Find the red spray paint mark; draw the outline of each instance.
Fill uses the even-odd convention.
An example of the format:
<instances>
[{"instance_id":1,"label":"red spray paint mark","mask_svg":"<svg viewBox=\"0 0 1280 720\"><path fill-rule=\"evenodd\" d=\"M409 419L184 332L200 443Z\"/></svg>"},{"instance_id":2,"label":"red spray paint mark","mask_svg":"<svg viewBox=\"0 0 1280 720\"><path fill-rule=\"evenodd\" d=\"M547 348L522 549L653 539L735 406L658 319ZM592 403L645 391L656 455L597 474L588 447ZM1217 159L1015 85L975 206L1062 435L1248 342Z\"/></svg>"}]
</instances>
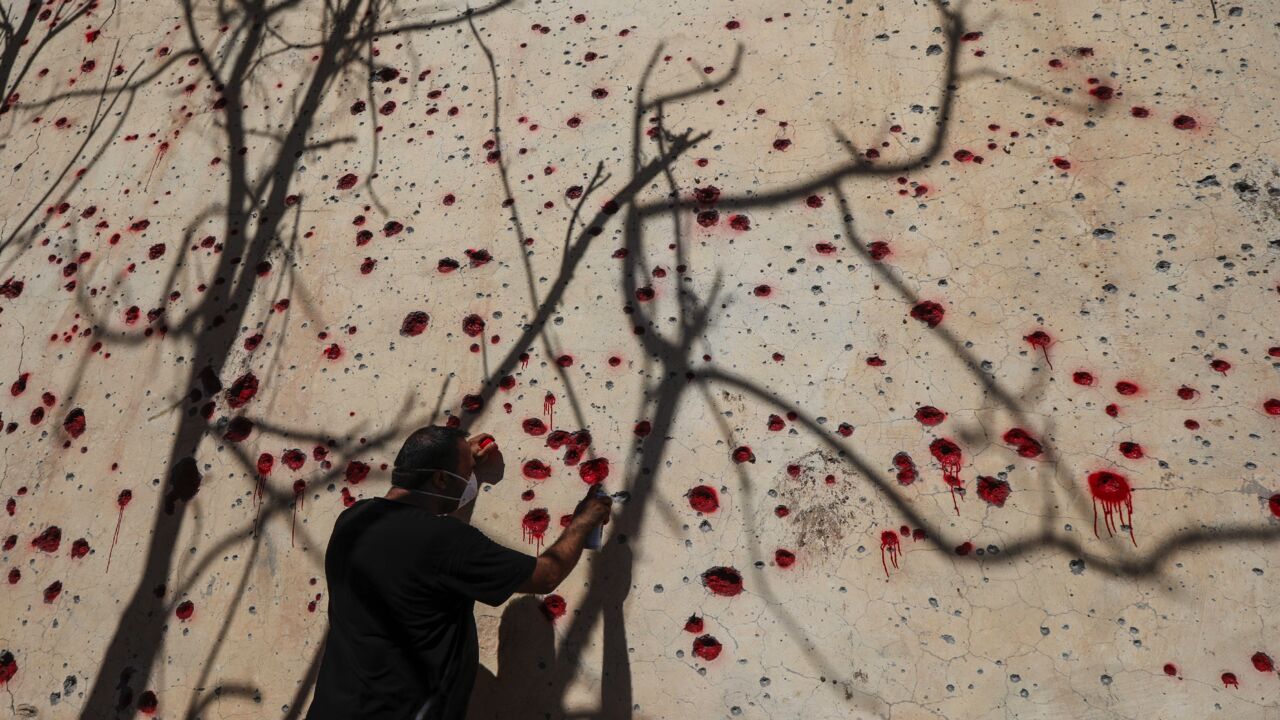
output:
<instances>
[{"instance_id":1,"label":"red spray paint mark","mask_svg":"<svg viewBox=\"0 0 1280 720\"><path fill-rule=\"evenodd\" d=\"M700 485L691 489L688 494L689 502L691 508L700 513L713 513L718 509L719 505L718 492L713 488L706 485Z\"/></svg>"},{"instance_id":2,"label":"red spray paint mark","mask_svg":"<svg viewBox=\"0 0 1280 720\"><path fill-rule=\"evenodd\" d=\"M1198 120L1188 115L1182 114L1175 117L1172 122L1173 126L1177 129L1182 130L1195 130L1198 126Z\"/></svg>"},{"instance_id":3,"label":"red spray paint mark","mask_svg":"<svg viewBox=\"0 0 1280 720\"><path fill-rule=\"evenodd\" d=\"M337 183L337 189L342 190L348 190L354 187L358 181L358 176L352 173L349 173L342 176Z\"/></svg>"},{"instance_id":4,"label":"red spray paint mark","mask_svg":"<svg viewBox=\"0 0 1280 720\"><path fill-rule=\"evenodd\" d=\"M1136 394L1140 389L1138 385L1132 382L1123 380L1116 383L1115 388L1118 393L1122 395L1129 396Z\"/></svg>"},{"instance_id":5,"label":"red spray paint mark","mask_svg":"<svg viewBox=\"0 0 1280 720\"><path fill-rule=\"evenodd\" d=\"M789 568L795 563L796 557L793 552L785 549L777 549L775 552L775 562L777 566L784 569Z\"/></svg>"},{"instance_id":6,"label":"red spray paint mark","mask_svg":"<svg viewBox=\"0 0 1280 720\"><path fill-rule=\"evenodd\" d=\"M1163 667L1163 672L1168 676L1172 677L1177 675L1178 669L1175 664L1171 663L1166 663Z\"/></svg>"},{"instance_id":7,"label":"red spray paint mark","mask_svg":"<svg viewBox=\"0 0 1280 720\"><path fill-rule=\"evenodd\" d=\"M724 566L717 566L709 569L701 575L702 583L708 590L717 595L729 597L735 596L741 593L743 589L742 575L735 568Z\"/></svg>"},{"instance_id":8,"label":"red spray paint mark","mask_svg":"<svg viewBox=\"0 0 1280 720\"><path fill-rule=\"evenodd\" d=\"M756 459L754 454L750 447L745 445L737 447L733 450L731 456L734 462L740 464L746 462L755 463Z\"/></svg>"},{"instance_id":9,"label":"red spray paint mark","mask_svg":"<svg viewBox=\"0 0 1280 720\"><path fill-rule=\"evenodd\" d=\"M0 685L7 684L16 674L18 670L18 665L12 652L8 650L0 651Z\"/></svg>"},{"instance_id":10,"label":"red spray paint mark","mask_svg":"<svg viewBox=\"0 0 1280 720\"><path fill-rule=\"evenodd\" d=\"M567 604L563 597L557 594L549 594L542 599L541 610L546 618L553 622L557 619L565 615L567 610Z\"/></svg>"},{"instance_id":11,"label":"red spray paint mark","mask_svg":"<svg viewBox=\"0 0 1280 720\"><path fill-rule=\"evenodd\" d=\"M124 489L119 493L117 498L118 512L118 519L109 551L106 572L109 572L112 556L118 539L123 517L123 512L132 499L132 492L128 489Z\"/></svg>"},{"instance_id":12,"label":"red spray paint mark","mask_svg":"<svg viewBox=\"0 0 1280 720\"><path fill-rule=\"evenodd\" d=\"M231 408L236 409L243 407L255 396L259 388L259 380L252 372L248 372L237 379L228 389L225 394L226 401Z\"/></svg>"},{"instance_id":13,"label":"red spray paint mark","mask_svg":"<svg viewBox=\"0 0 1280 720\"><path fill-rule=\"evenodd\" d=\"M26 389L30 373L21 373L18 378L11 384L10 391L12 396L17 397L21 395Z\"/></svg>"},{"instance_id":14,"label":"red spray paint mark","mask_svg":"<svg viewBox=\"0 0 1280 720\"><path fill-rule=\"evenodd\" d=\"M550 523L550 517L546 508L536 508L528 511L522 520L522 535L526 542L536 543L536 547L540 552L545 533Z\"/></svg>"},{"instance_id":15,"label":"red spray paint mark","mask_svg":"<svg viewBox=\"0 0 1280 720\"><path fill-rule=\"evenodd\" d=\"M868 244L867 249L870 256L873 260L878 262L883 260L893 253L889 244L885 241L874 241Z\"/></svg>"},{"instance_id":16,"label":"red spray paint mark","mask_svg":"<svg viewBox=\"0 0 1280 720\"><path fill-rule=\"evenodd\" d=\"M1272 398L1265 401L1263 405L1264 412L1269 415L1274 416L1280 416L1280 398Z\"/></svg>"},{"instance_id":17,"label":"red spray paint mark","mask_svg":"<svg viewBox=\"0 0 1280 720\"><path fill-rule=\"evenodd\" d=\"M524 463L522 467L522 472L526 478L534 480L545 480L551 476L551 468L540 460L532 459Z\"/></svg>"},{"instance_id":18,"label":"red spray paint mark","mask_svg":"<svg viewBox=\"0 0 1280 720\"><path fill-rule=\"evenodd\" d=\"M579 468L580 476L584 483L595 485L600 483L608 477L609 471L609 464L607 458L598 458L582 463Z\"/></svg>"},{"instance_id":19,"label":"red spray paint mark","mask_svg":"<svg viewBox=\"0 0 1280 720\"><path fill-rule=\"evenodd\" d=\"M693 646L692 651L694 655L706 661L710 661L716 659L721 653L722 649L722 645L717 639L710 635L703 635L696 638L693 642Z\"/></svg>"},{"instance_id":20,"label":"red spray paint mark","mask_svg":"<svg viewBox=\"0 0 1280 720\"><path fill-rule=\"evenodd\" d=\"M73 542L71 549L71 557L74 559L80 559L87 556L91 548L89 542L84 538L79 538Z\"/></svg>"},{"instance_id":21,"label":"red spray paint mark","mask_svg":"<svg viewBox=\"0 0 1280 720\"><path fill-rule=\"evenodd\" d=\"M354 485L361 483L366 479L370 471L370 466L364 462L352 460L347 465L344 475L345 479L349 484Z\"/></svg>"},{"instance_id":22,"label":"red spray paint mark","mask_svg":"<svg viewBox=\"0 0 1280 720\"><path fill-rule=\"evenodd\" d=\"M978 476L977 493L980 498L989 504L999 507L1003 507L1011 492L1010 484L1006 481L989 476Z\"/></svg>"},{"instance_id":23,"label":"red spray paint mark","mask_svg":"<svg viewBox=\"0 0 1280 720\"><path fill-rule=\"evenodd\" d=\"M485 322L478 314L472 314L465 317L462 324L463 332L470 337L477 337L484 333L485 327Z\"/></svg>"},{"instance_id":24,"label":"red spray paint mark","mask_svg":"<svg viewBox=\"0 0 1280 720\"><path fill-rule=\"evenodd\" d=\"M698 634L703 632L704 628L704 619L696 615L691 615L687 620L684 626L684 630L692 634Z\"/></svg>"},{"instance_id":25,"label":"red spray paint mark","mask_svg":"<svg viewBox=\"0 0 1280 720\"><path fill-rule=\"evenodd\" d=\"M1210 365L1213 370L1220 373L1225 376L1232 366L1230 362L1222 359L1215 359L1211 361Z\"/></svg>"},{"instance_id":26,"label":"red spray paint mark","mask_svg":"<svg viewBox=\"0 0 1280 720\"><path fill-rule=\"evenodd\" d=\"M1237 689L1239 688L1239 683L1235 674L1231 672L1224 672L1221 676L1221 680L1225 688L1226 687L1231 687Z\"/></svg>"},{"instance_id":27,"label":"red spray paint mark","mask_svg":"<svg viewBox=\"0 0 1280 720\"><path fill-rule=\"evenodd\" d=\"M55 581L45 588L43 592L44 602L48 604L54 603L58 598L62 592L63 586L61 581Z\"/></svg>"},{"instance_id":28,"label":"red spray paint mark","mask_svg":"<svg viewBox=\"0 0 1280 720\"><path fill-rule=\"evenodd\" d=\"M943 480L949 486L957 516L959 513L956 497L957 489L962 496L964 492L961 478L959 476L963 458L961 450L954 442L947 438L937 438L930 445L931 453L943 468Z\"/></svg>"},{"instance_id":29,"label":"red spray paint mark","mask_svg":"<svg viewBox=\"0 0 1280 720\"><path fill-rule=\"evenodd\" d=\"M882 563L887 579L889 576L888 566L890 562L895 569L899 568L900 541L897 532L893 530L886 530L881 533L881 545ZM886 552L888 557L889 563L886 563Z\"/></svg>"},{"instance_id":30,"label":"red spray paint mark","mask_svg":"<svg viewBox=\"0 0 1280 720\"><path fill-rule=\"evenodd\" d=\"M1094 383L1094 376L1090 373L1086 371L1077 371L1073 373L1073 382L1082 386L1092 386Z\"/></svg>"},{"instance_id":31,"label":"red spray paint mark","mask_svg":"<svg viewBox=\"0 0 1280 720\"><path fill-rule=\"evenodd\" d=\"M1275 517L1280 518L1280 493L1275 493L1268 500L1268 504L1270 511Z\"/></svg>"},{"instance_id":32,"label":"red spray paint mark","mask_svg":"<svg viewBox=\"0 0 1280 720\"><path fill-rule=\"evenodd\" d=\"M298 471L304 466L306 459L306 455L299 449L295 448L286 450L281 457L281 461L289 468L294 471Z\"/></svg>"},{"instance_id":33,"label":"red spray paint mark","mask_svg":"<svg viewBox=\"0 0 1280 720\"><path fill-rule=\"evenodd\" d=\"M1129 441L1119 443L1119 450L1126 458L1133 459L1140 459L1144 457L1144 451L1141 445L1137 443Z\"/></svg>"},{"instance_id":34,"label":"red spray paint mark","mask_svg":"<svg viewBox=\"0 0 1280 720\"><path fill-rule=\"evenodd\" d=\"M544 414L548 416L548 425L554 428L554 407L556 403L556 398L553 393L547 392L544 398L543 410Z\"/></svg>"},{"instance_id":35,"label":"red spray paint mark","mask_svg":"<svg viewBox=\"0 0 1280 720\"><path fill-rule=\"evenodd\" d=\"M528 434L532 436L541 436L547 433L548 427L541 419L531 417L523 421L522 426L523 430Z\"/></svg>"},{"instance_id":36,"label":"red spray paint mark","mask_svg":"<svg viewBox=\"0 0 1280 720\"><path fill-rule=\"evenodd\" d=\"M1029 458L1033 458L1037 457L1043 453L1043 448L1039 441L1032 436L1025 430L1021 428L1012 428L1003 435L1004 442L1014 447L1021 457Z\"/></svg>"},{"instance_id":37,"label":"red spray paint mark","mask_svg":"<svg viewBox=\"0 0 1280 720\"><path fill-rule=\"evenodd\" d=\"M1258 651L1251 656L1251 661L1256 670L1263 673L1270 673L1276 670L1272 658L1264 652Z\"/></svg>"},{"instance_id":38,"label":"red spray paint mark","mask_svg":"<svg viewBox=\"0 0 1280 720\"><path fill-rule=\"evenodd\" d=\"M80 408L74 408L65 418L63 424L64 430L74 439L79 438L84 432L86 428L86 420L84 411Z\"/></svg>"},{"instance_id":39,"label":"red spray paint mark","mask_svg":"<svg viewBox=\"0 0 1280 720\"><path fill-rule=\"evenodd\" d=\"M924 323L931 328L935 327L942 322L946 310L938 303L933 301L923 301L913 306L909 314L913 318Z\"/></svg>"},{"instance_id":40,"label":"red spray paint mark","mask_svg":"<svg viewBox=\"0 0 1280 720\"><path fill-rule=\"evenodd\" d=\"M60 546L61 536L61 529L57 526L49 526L37 536L32 539L30 545L39 550L50 553L56 553Z\"/></svg>"},{"instance_id":41,"label":"red spray paint mark","mask_svg":"<svg viewBox=\"0 0 1280 720\"><path fill-rule=\"evenodd\" d=\"M892 462L897 470L897 480L902 485L910 485L917 479L918 475L916 467L910 456L905 452L898 452L893 458Z\"/></svg>"},{"instance_id":42,"label":"red spray paint mark","mask_svg":"<svg viewBox=\"0 0 1280 720\"><path fill-rule=\"evenodd\" d=\"M915 419L925 426L935 426L943 422L947 416L945 412L933 406L926 405L919 407L915 413Z\"/></svg>"},{"instance_id":43,"label":"red spray paint mark","mask_svg":"<svg viewBox=\"0 0 1280 720\"><path fill-rule=\"evenodd\" d=\"M407 337L414 337L420 335L427 329L429 322L429 315L423 311L413 311L408 313L402 322L400 330L401 335Z\"/></svg>"},{"instance_id":44,"label":"red spray paint mark","mask_svg":"<svg viewBox=\"0 0 1280 720\"><path fill-rule=\"evenodd\" d=\"M1193 399L1198 395L1198 391L1191 387L1183 385L1175 392L1180 399L1189 401Z\"/></svg>"},{"instance_id":45,"label":"red spray paint mark","mask_svg":"<svg viewBox=\"0 0 1280 720\"><path fill-rule=\"evenodd\" d=\"M305 501L304 494L307 486L306 481L300 479L295 481L293 485L294 505L292 513L291 528L291 548L294 544L296 535L296 519L298 511L303 507Z\"/></svg>"},{"instance_id":46,"label":"red spray paint mark","mask_svg":"<svg viewBox=\"0 0 1280 720\"><path fill-rule=\"evenodd\" d=\"M158 699L154 691L148 690L141 694L137 703L137 707L140 712L146 715L152 715L156 713L158 709Z\"/></svg>"},{"instance_id":47,"label":"red spray paint mark","mask_svg":"<svg viewBox=\"0 0 1280 720\"><path fill-rule=\"evenodd\" d=\"M1053 367L1048 355L1048 349L1053 341L1052 337L1042 330L1037 330L1032 333L1024 337L1024 340L1029 343L1032 347L1041 349L1047 363L1051 370Z\"/></svg>"},{"instance_id":48,"label":"red spray paint mark","mask_svg":"<svg viewBox=\"0 0 1280 720\"><path fill-rule=\"evenodd\" d=\"M175 609L175 616L181 621L185 621L190 620L193 616L195 607L193 602L189 600L185 600L177 605Z\"/></svg>"},{"instance_id":49,"label":"red spray paint mark","mask_svg":"<svg viewBox=\"0 0 1280 720\"><path fill-rule=\"evenodd\" d=\"M1132 520L1132 492L1128 481L1121 475L1111 471L1104 470L1091 473L1088 477L1088 482L1094 501L1094 531L1097 538L1097 503L1102 502L1105 524L1110 534L1115 535L1117 516L1120 525L1128 525L1131 539L1136 547L1136 540L1133 535ZM1128 520L1124 517L1127 511Z\"/></svg>"}]
</instances>

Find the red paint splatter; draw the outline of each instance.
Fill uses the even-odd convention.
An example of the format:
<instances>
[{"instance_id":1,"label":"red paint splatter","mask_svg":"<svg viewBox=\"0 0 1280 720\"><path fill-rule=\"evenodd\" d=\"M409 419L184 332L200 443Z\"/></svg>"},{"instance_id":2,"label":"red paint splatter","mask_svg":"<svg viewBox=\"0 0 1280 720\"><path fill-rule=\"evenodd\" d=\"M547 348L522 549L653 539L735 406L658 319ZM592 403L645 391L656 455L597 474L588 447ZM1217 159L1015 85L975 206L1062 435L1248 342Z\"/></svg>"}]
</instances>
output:
<instances>
[{"instance_id":1,"label":"red paint splatter","mask_svg":"<svg viewBox=\"0 0 1280 720\"><path fill-rule=\"evenodd\" d=\"M935 327L942 322L946 310L938 303L933 301L922 301L913 306L909 314L913 318L924 323L931 328Z\"/></svg>"},{"instance_id":2,"label":"red paint splatter","mask_svg":"<svg viewBox=\"0 0 1280 720\"><path fill-rule=\"evenodd\" d=\"M794 565L796 558L793 552L785 549L777 549L775 552L775 562L778 567L786 569Z\"/></svg>"},{"instance_id":3,"label":"red paint splatter","mask_svg":"<svg viewBox=\"0 0 1280 720\"><path fill-rule=\"evenodd\" d=\"M546 508L536 508L528 511L522 520L522 535L526 542L536 543L536 547L540 552L545 533L550 523L550 517Z\"/></svg>"},{"instance_id":4,"label":"red paint splatter","mask_svg":"<svg viewBox=\"0 0 1280 720\"><path fill-rule=\"evenodd\" d=\"M91 549L88 541L84 538L79 538L73 542L71 549L71 557L74 559L81 559L87 555Z\"/></svg>"},{"instance_id":5,"label":"red paint splatter","mask_svg":"<svg viewBox=\"0 0 1280 720\"><path fill-rule=\"evenodd\" d=\"M252 372L248 372L237 379L228 389L225 394L226 401L231 408L236 409L241 408L251 401L258 391L259 387L259 380Z\"/></svg>"},{"instance_id":6,"label":"red paint splatter","mask_svg":"<svg viewBox=\"0 0 1280 720\"><path fill-rule=\"evenodd\" d=\"M915 414L915 419L925 426L935 426L943 422L947 416L945 412L933 406L926 405L918 408Z\"/></svg>"},{"instance_id":7,"label":"red paint splatter","mask_svg":"<svg viewBox=\"0 0 1280 720\"><path fill-rule=\"evenodd\" d=\"M554 622L557 619L565 615L567 610L567 604L563 597L557 594L549 594L543 598L541 605L541 610L547 619Z\"/></svg>"},{"instance_id":8,"label":"red paint splatter","mask_svg":"<svg viewBox=\"0 0 1280 720\"><path fill-rule=\"evenodd\" d=\"M423 311L412 311L405 316L400 329L400 335L407 337L414 337L420 335L427 329L429 322L429 315Z\"/></svg>"},{"instance_id":9,"label":"red paint splatter","mask_svg":"<svg viewBox=\"0 0 1280 720\"><path fill-rule=\"evenodd\" d=\"M584 483L595 485L600 483L608 477L609 471L609 464L607 458L598 458L582 463L579 468L580 476Z\"/></svg>"},{"instance_id":10,"label":"red paint splatter","mask_svg":"<svg viewBox=\"0 0 1280 720\"><path fill-rule=\"evenodd\" d=\"M185 600L176 606L175 611L175 616L181 621L187 621L193 617L195 607L193 602L189 600Z\"/></svg>"},{"instance_id":11,"label":"red paint splatter","mask_svg":"<svg viewBox=\"0 0 1280 720\"><path fill-rule=\"evenodd\" d=\"M1129 396L1136 394L1140 389L1138 385L1132 382L1123 380L1116 383L1115 388L1118 393L1122 395Z\"/></svg>"},{"instance_id":12,"label":"red paint splatter","mask_svg":"<svg viewBox=\"0 0 1280 720\"><path fill-rule=\"evenodd\" d=\"M1163 667L1163 672L1168 676L1172 677L1177 675L1178 670L1175 664L1171 663L1166 663Z\"/></svg>"},{"instance_id":13,"label":"red paint splatter","mask_svg":"<svg viewBox=\"0 0 1280 720\"><path fill-rule=\"evenodd\" d=\"M1270 512L1276 517L1280 519L1280 493L1276 493L1268 498L1268 504Z\"/></svg>"},{"instance_id":14,"label":"red paint splatter","mask_svg":"<svg viewBox=\"0 0 1280 720\"><path fill-rule=\"evenodd\" d=\"M68 414L64 420L63 425L64 430L74 439L79 438L84 432L86 428L86 420L84 411L80 408L75 408Z\"/></svg>"},{"instance_id":15,"label":"red paint splatter","mask_svg":"<svg viewBox=\"0 0 1280 720\"><path fill-rule=\"evenodd\" d=\"M964 492L962 481L959 475L962 463L962 453L959 447L954 442L947 438L937 438L930 445L930 452L943 468L943 480L949 486L957 516L959 512L956 497L957 489L962 496Z\"/></svg>"},{"instance_id":16,"label":"red paint splatter","mask_svg":"<svg viewBox=\"0 0 1280 720\"><path fill-rule=\"evenodd\" d=\"M48 604L55 602L62 592L63 586L61 581L55 581L45 588L43 592L44 602Z\"/></svg>"},{"instance_id":17,"label":"red paint splatter","mask_svg":"<svg viewBox=\"0 0 1280 720\"><path fill-rule=\"evenodd\" d=\"M31 540L30 546L39 550L50 553L56 553L60 546L61 536L61 529L57 526L49 526L38 535Z\"/></svg>"},{"instance_id":18,"label":"red paint splatter","mask_svg":"<svg viewBox=\"0 0 1280 720\"><path fill-rule=\"evenodd\" d=\"M1144 450L1140 444L1130 441L1124 441L1119 444L1119 450L1126 458L1133 459L1140 459L1144 457Z\"/></svg>"},{"instance_id":19,"label":"red paint splatter","mask_svg":"<svg viewBox=\"0 0 1280 720\"><path fill-rule=\"evenodd\" d=\"M1251 656L1251 661L1256 670L1263 673L1270 673L1276 670L1272 658L1264 652L1258 651Z\"/></svg>"},{"instance_id":20,"label":"red paint splatter","mask_svg":"<svg viewBox=\"0 0 1280 720\"><path fill-rule=\"evenodd\" d=\"M696 615L691 615L687 620L684 626L684 630L692 634L698 634L703 632L704 628L704 619Z\"/></svg>"},{"instance_id":21,"label":"red paint splatter","mask_svg":"<svg viewBox=\"0 0 1280 720\"><path fill-rule=\"evenodd\" d=\"M1175 117L1172 122L1173 126L1177 129L1182 130L1195 130L1199 125L1197 120L1189 115L1182 114Z\"/></svg>"},{"instance_id":22,"label":"red paint splatter","mask_svg":"<svg viewBox=\"0 0 1280 720\"><path fill-rule=\"evenodd\" d=\"M690 507L694 510L701 513L713 513L718 509L719 505L718 492L713 488L706 485L700 485L691 489L688 494Z\"/></svg>"},{"instance_id":23,"label":"red paint splatter","mask_svg":"<svg viewBox=\"0 0 1280 720\"><path fill-rule=\"evenodd\" d=\"M1239 688L1239 683L1235 674L1231 672L1224 672L1221 676L1221 680L1225 688L1226 687L1231 687L1237 689Z\"/></svg>"},{"instance_id":24,"label":"red paint splatter","mask_svg":"<svg viewBox=\"0 0 1280 720\"><path fill-rule=\"evenodd\" d=\"M980 498L988 503L997 507L1003 507L1011 492L1010 484L1006 481L989 476L978 476L976 492Z\"/></svg>"},{"instance_id":25,"label":"red paint splatter","mask_svg":"<svg viewBox=\"0 0 1280 720\"><path fill-rule=\"evenodd\" d=\"M0 685L6 684L15 676L18 671L18 665L12 652L8 650L0 651Z\"/></svg>"},{"instance_id":26,"label":"red paint splatter","mask_svg":"<svg viewBox=\"0 0 1280 720\"><path fill-rule=\"evenodd\" d=\"M148 690L141 694L137 703L137 707L140 712L146 715L152 715L156 713L158 709L158 699L154 691Z\"/></svg>"},{"instance_id":27,"label":"red paint splatter","mask_svg":"<svg viewBox=\"0 0 1280 720\"><path fill-rule=\"evenodd\" d=\"M731 456L734 462L740 464L746 462L755 463L756 458L750 447L745 445L737 447L733 450Z\"/></svg>"},{"instance_id":28,"label":"red paint splatter","mask_svg":"<svg viewBox=\"0 0 1280 720\"><path fill-rule=\"evenodd\" d=\"M1092 386L1095 380L1093 375L1086 371L1077 371L1073 373L1072 379L1075 383L1082 386Z\"/></svg>"},{"instance_id":29,"label":"red paint splatter","mask_svg":"<svg viewBox=\"0 0 1280 720\"><path fill-rule=\"evenodd\" d=\"M1035 458L1042 454L1043 448L1040 442L1024 429L1015 427L1006 432L1003 436L1004 442L1015 447L1019 455L1026 458Z\"/></svg>"},{"instance_id":30,"label":"red paint splatter","mask_svg":"<svg viewBox=\"0 0 1280 720\"><path fill-rule=\"evenodd\" d=\"M888 566L890 562L895 569L899 568L900 541L897 532L893 530L886 530L881 533L881 545L882 563L887 579L889 576ZM886 563L886 553L888 558L889 563Z\"/></svg>"},{"instance_id":31,"label":"red paint splatter","mask_svg":"<svg viewBox=\"0 0 1280 720\"><path fill-rule=\"evenodd\" d=\"M892 462L897 471L897 480L902 485L910 485L917 479L918 475L916 467L911 457L905 452L899 452L893 457Z\"/></svg>"},{"instance_id":32,"label":"red paint splatter","mask_svg":"<svg viewBox=\"0 0 1280 720\"><path fill-rule=\"evenodd\" d=\"M701 577L702 583L709 591L717 595L729 597L735 596L741 593L743 589L742 575L735 568L724 566L717 566L709 569L703 573Z\"/></svg>"},{"instance_id":33,"label":"red paint splatter","mask_svg":"<svg viewBox=\"0 0 1280 720\"><path fill-rule=\"evenodd\" d=\"M349 173L342 176L337 183L337 189L342 190L348 190L354 187L358 181L358 176L352 173Z\"/></svg>"},{"instance_id":34,"label":"red paint splatter","mask_svg":"<svg viewBox=\"0 0 1280 720\"><path fill-rule=\"evenodd\" d=\"M345 479L349 484L354 485L361 483L366 479L370 471L370 466L362 461L350 460L347 466L344 475Z\"/></svg>"},{"instance_id":35,"label":"red paint splatter","mask_svg":"<svg viewBox=\"0 0 1280 720\"><path fill-rule=\"evenodd\" d=\"M1088 483L1094 502L1094 531L1097 538L1097 506L1100 501L1103 508L1105 523L1110 535L1114 535L1117 526L1116 522L1117 518L1120 525L1128 525L1131 539L1136 547L1132 524L1132 492L1128 481L1121 475L1112 471L1102 470L1089 474ZM1129 517L1126 521L1126 511Z\"/></svg>"},{"instance_id":36,"label":"red paint splatter","mask_svg":"<svg viewBox=\"0 0 1280 720\"><path fill-rule=\"evenodd\" d=\"M1271 398L1263 402L1263 408L1265 413L1272 416L1280 416L1280 398Z\"/></svg>"},{"instance_id":37,"label":"red paint splatter","mask_svg":"<svg viewBox=\"0 0 1280 720\"><path fill-rule=\"evenodd\" d=\"M1042 330L1037 330L1024 337L1024 340L1030 344L1033 348L1040 348L1050 369L1053 367L1048 355L1048 349L1053 341L1052 337Z\"/></svg>"},{"instance_id":38,"label":"red paint splatter","mask_svg":"<svg viewBox=\"0 0 1280 720\"><path fill-rule=\"evenodd\" d=\"M556 398L553 393L547 392L544 397L543 408L544 414L548 416L548 425L554 428L554 407L556 403Z\"/></svg>"},{"instance_id":39,"label":"red paint splatter","mask_svg":"<svg viewBox=\"0 0 1280 720\"><path fill-rule=\"evenodd\" d=\"M693 642L693 646L692 651L694 655L706 661L710 661L715 659L721 654L722 648L721 644L717 639L710 635L703 635L696 638Z\"/></svg>"},{"instance_id":40,"label":"red paint splatter","mask_svg":"<svg viewBox=\"0 0 1280 720\"><path fill-rule=\"evenodd\" d=\"M1175 392L1180 399L1189 401L1195 398L1198 394L1197 390L1188 386L1183 385Z\"/></svg>"}]
</instances>

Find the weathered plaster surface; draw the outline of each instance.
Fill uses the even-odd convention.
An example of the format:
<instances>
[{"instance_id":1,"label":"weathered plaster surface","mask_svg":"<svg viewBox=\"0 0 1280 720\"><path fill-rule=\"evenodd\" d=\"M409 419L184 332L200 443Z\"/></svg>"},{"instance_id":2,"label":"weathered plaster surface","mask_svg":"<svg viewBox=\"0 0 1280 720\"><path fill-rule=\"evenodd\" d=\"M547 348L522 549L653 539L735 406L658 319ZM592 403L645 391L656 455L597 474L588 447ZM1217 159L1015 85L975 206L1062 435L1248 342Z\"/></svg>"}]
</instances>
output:
<instances>
[{"instance_id":1,"label":"weathered plaster surface","mask_svg":"<svg viewBox=\"0 0 1280 720\"><path fill-rule=\"evenodd\" d=\"M1280 534L1280 321L1276 5L1243 0L766 2L514 2L477 8L401 2L46 2L5 4L0 213L0 377L14 389L1 399L2 537L0 715L101 718L153 710L158 717L295 718L305 709L326 620L322 552L344 500L384 493L394 452L411 429L450 417L500 438L509 478L480 497L474 523L499 541L521 548L524 513L546 507L555 523L584 491L578 466L522 426L527 418L592 438L581 459L607 459L606 488L621 495L607 541L561 589L568 613L549 622L538 597L480 610L483 664L474 717L795 718L1277 718L1280 678L1255 653L1280 656L1275 552ZM1112 531L1087 477L1118 472L1131 490ZM703 572L720 565L741 572L743 592L727 598L704 587ZM944 437L961 450L957 495L929 446ZM979 497L979 475L1009 483L1003 507ZM702 484L718 492L719 509L697 513L689 491ZM549 480L526 480L520 469L535 458L552 467ZM926 300L944 312L932 327L910 313ZM701 634L721 644L714 660L692 653ZM900 483L897 454L910 455L915 482ZM898 537L897 567L881 549L885 532ZM946 413L934 426L917 419L923 405ZM430 318L414 335L411 312Z\"/></svg>"}]
</instances>

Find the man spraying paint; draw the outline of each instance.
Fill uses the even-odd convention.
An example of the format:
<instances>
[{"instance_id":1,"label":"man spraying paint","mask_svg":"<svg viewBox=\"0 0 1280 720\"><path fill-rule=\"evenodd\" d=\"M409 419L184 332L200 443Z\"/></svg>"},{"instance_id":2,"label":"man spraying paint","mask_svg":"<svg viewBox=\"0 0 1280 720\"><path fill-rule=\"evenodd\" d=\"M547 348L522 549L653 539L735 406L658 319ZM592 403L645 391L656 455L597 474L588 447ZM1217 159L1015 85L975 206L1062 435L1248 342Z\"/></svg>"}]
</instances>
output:
<instances>
[{"instance_id":1,"label":"man spraying paint","mask_svg":"<svg viewBox=\"0 0 1280 720\"><path fill-rule=\"evenodd\" d=\"M500 449L489 434L468 437L461 429L429 425L408 436L395 460L391 488L385 496L359 500L337 517L324 563L329 594L329 627L313 700L306 720L463 720L478 668L478 642L473 612L475 600L498 607L515 592L543 594L553 592L575 567L592 532L608 521L612 499L591 486L557 541L536 557L498 545L469 524L480 483L494 485L502 479L505 467Z\"/></svg>"}]
</instances>

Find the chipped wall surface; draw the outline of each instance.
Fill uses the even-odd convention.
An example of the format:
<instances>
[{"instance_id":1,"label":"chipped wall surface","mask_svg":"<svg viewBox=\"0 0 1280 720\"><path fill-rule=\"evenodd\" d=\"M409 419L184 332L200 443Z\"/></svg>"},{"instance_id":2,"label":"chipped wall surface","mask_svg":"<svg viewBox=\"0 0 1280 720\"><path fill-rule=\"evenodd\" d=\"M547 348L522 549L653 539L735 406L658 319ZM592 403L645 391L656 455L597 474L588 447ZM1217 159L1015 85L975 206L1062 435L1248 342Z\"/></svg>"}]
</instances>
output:
<instances>
[{"instance_id":1,"label":"chipped wall surface","mask_svg":"<svg viewBox=\"0 0 1280 720\"><path fill-rule=\"evenodd\" d=\"M552 538L591 478L619 496L605 539L551 599L526 596L478 612L483 657L473 718L1277 718L1280 389L1277 5L1239 0L880 2L496 2L465 13L460 3L9 0L4 6L0 307L3 443L0 716L298 718L307 706L327 619L322 554L343 504L384 493L398 443L417 426L449 420L498 436L509 477L479 497L474 523L498 541L534 553L523 518L544 508Z\"/></svg>"}]
</instances>

